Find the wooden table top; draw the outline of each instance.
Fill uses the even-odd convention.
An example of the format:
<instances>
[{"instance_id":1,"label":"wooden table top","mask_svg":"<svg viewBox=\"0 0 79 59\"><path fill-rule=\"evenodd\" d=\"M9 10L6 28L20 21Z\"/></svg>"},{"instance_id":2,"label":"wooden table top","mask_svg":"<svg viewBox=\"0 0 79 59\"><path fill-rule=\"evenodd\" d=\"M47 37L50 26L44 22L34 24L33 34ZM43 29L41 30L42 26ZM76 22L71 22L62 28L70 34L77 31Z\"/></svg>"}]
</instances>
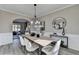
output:
<instances>
[{"instance_id":1,"label":"wooden table top","mask_svg":"<svg viewBox=\"0 0 79 59\"><path fill-rule=\"evenodd\" d=\"M41 37L37 38L38 37L33 37L29 35L23 35L23 36L32 41L42 46L46 46L52 42L57 40L54 40L54 39L47 37L43 37L45 36Z\"/></svg>"}]
</instances>

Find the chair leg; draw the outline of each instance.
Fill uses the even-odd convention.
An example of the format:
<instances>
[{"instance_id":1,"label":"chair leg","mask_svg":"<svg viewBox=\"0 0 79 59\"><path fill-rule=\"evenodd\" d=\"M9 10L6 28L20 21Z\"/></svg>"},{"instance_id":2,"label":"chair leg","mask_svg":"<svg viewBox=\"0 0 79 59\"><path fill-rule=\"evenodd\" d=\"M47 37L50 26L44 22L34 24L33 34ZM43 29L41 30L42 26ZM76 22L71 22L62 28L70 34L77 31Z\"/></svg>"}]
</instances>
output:
<instances>
[{"instance_id":1,"label":"chair leg","mask_svg":"<svg viewBox=\"0 0 79 59\"><path fill-rule=\"evenodd\" d=\"M26 55L34 55L34 52L30 52L26 50Z\"/></svg>"},{"instance_id":2,"label":"chair leg","mask_svg":"<svg viewBox=\"0 0 79 59\"><path fill-rule=\"evenodd\" d=\"M21 49L24 54L26 54L25 50L25 46L21 46Z\"/></svg>"},{"instance_id":3,"label":"chair leg","mask_svg":"<svg viewBox=\"0 0 79 59\"><path fill-rule=\"evenodd\" d=\"M61 47L60 47L58 55L60 55L60 51Z\"/></svg>"},{"instance_id":4,"label":"chair leg","mask_svg":"<svg viewBox=\"0 0 79 59\"><path fill-rule=\"evenodd\" d=\"M25 54L28 55L28 54L33 55L38 55L37 50L36 50L32 52L25 50Z\"/></svg>"},{"instance_id":5,"label":"chair leg","mask_svg":"<svg viewBox=\"0 0 79 59\"><path fill-rule=\"evenodd\" d=\"M36 50L32 52L34 55L38 55L38 54L37 50L39 49Z\"/></svg>"},{"instance_id":6,"label":"chair leg","mask_svg":"<svg viewBox=\"0 0 79 59\"><path fill-rule=\"evenodd\" d=\"M37 55L39 55L39 49L40 48L36 49Z\"/></svg>"},{"instance_id":7,"label":"chair leg","mask_svg":"<svg viewBox=\"0 0 79 59\"><path fill-rule=\"evenodd\" d=\"M42 46L39 46L39 55L41 55Z\"/></svg>"}]
</instances>

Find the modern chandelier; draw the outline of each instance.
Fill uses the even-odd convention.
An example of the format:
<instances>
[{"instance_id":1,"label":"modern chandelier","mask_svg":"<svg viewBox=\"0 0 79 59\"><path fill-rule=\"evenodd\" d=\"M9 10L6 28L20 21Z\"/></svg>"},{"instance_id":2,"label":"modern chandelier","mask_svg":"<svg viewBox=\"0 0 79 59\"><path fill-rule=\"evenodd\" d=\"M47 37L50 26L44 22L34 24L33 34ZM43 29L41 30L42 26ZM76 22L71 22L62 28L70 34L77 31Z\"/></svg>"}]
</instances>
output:
<instances>
[{"instance_id":1,"label":"modern chandelier","mask_svg":"<svg viewBox=\"0 0 79 59\"><path fill-rule=\"evenodd\" d=\"M36 8L37 4L34 4L34 17L32 22L31 23L35 24L33 25L38 25L36 24L40 25L40 21L38 19L36 13L37 15L36 11L37 12Z\"/></svg>"}]
</instances>

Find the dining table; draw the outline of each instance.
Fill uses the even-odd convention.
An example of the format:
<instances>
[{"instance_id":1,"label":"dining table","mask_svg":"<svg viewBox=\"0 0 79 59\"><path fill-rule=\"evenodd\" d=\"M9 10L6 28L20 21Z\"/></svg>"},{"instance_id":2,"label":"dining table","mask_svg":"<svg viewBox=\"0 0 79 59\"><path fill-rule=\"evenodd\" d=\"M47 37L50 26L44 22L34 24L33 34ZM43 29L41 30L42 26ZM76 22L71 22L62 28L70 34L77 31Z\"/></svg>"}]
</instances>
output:
<instances>
[{"instance_id":1,"label":"dining table","mask_svg":"<svg viewBox=\"0 0 79 59\"><path fill-rule=\"evenodd\" d=\"M22 35L22 36L31 41L39 45L39 55L41 55L41 52L42 48L52 43L53 42L58 41L54 39L49 37L43 36L39 37L28 35Z\"/></svg>"}]
</instances>

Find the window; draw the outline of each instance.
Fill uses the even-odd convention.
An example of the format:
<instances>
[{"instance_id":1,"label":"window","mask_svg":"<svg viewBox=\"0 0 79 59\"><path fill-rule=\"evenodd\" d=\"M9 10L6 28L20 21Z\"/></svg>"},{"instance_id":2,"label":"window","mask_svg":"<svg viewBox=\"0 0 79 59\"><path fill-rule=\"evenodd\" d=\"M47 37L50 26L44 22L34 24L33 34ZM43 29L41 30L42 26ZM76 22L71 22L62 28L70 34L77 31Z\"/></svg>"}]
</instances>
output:
<instances>
[{"instance_id":1,"label":"window","mask_svg":"<svg viewBox=\"0 0 79 59\"><path fill-rule=\"evenodd\" d=\"M13 31L20 31L21 27L19 24L13 24Z\"/></svg>"}]
</instances>

